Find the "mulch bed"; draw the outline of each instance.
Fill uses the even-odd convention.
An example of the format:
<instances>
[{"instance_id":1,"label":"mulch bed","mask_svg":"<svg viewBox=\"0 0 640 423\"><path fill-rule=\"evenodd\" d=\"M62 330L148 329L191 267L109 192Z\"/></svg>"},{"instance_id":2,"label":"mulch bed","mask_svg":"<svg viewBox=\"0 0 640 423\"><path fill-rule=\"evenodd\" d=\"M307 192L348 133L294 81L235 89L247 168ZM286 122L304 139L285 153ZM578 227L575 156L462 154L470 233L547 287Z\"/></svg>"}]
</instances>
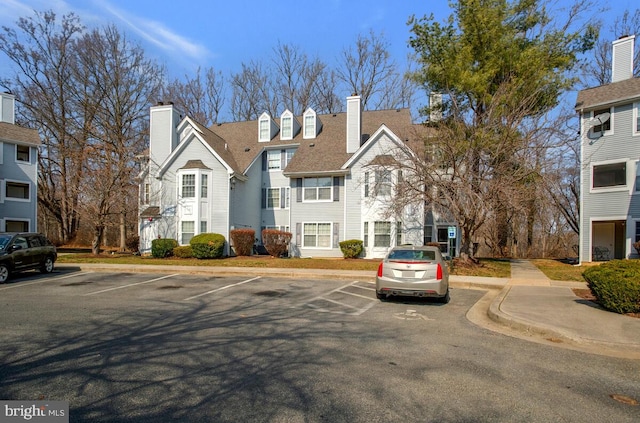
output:
<instances>
[{"instance_id":1,"label":"mulch bed","mask_svg":"<svg viewBox=\"0 0 640 423\"><path fill-rule=\"evenodd\" d=\"M573 291L575 295L582 299L598 304L597 298L593 295L590 289L586 288L572 288ZM625 315L636 318L640 318L640 313L629 313L625 314Z\"/></svg>"}]
</instances>

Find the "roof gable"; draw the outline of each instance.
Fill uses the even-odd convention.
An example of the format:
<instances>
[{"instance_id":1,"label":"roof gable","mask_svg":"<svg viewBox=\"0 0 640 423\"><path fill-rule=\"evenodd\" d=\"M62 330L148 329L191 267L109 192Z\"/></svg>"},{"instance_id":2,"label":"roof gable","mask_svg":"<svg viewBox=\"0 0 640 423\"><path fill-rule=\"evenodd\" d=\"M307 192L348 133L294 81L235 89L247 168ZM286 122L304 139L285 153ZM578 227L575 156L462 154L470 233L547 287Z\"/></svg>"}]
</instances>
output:
<instances>
[{"instance_id":1,"label":"roof gable","mask_svg":"<svg viewBox=\"0 0 640 423\"><path fill-rule=\"evenodd\" d=\"M640 99L640 78L632 78L621 81L579 91L578 94L575 107L576 110L590 110L604 106L625 103L630 103Z\"/></svg>"}]
</instances>

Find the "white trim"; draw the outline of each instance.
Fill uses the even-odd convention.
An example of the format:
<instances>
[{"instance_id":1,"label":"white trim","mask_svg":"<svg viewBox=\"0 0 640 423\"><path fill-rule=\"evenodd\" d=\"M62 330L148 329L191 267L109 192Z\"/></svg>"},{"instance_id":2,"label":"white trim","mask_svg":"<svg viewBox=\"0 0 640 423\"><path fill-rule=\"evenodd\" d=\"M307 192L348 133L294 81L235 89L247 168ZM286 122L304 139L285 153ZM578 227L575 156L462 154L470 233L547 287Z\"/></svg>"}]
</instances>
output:
<instances>
[{"instance_id":1,"label":"white trim","mask_svg":"<svg viewBox=\"0 0 640 423\"><path fill-rule=\"evenodd\" d=\"M614 106L608 107L603 107L597 110L603 110L608 108L610 115L609 121L610 123L610 129L602 132L597 132L602 136L607 136L615 134L614 124L615 119ZM595 116L596 109L590 111L590 117L592 120ZM597 133L594 131L595 125L589 129L589 134L593 134Z\"/></svg>"},{"instance_id":2,"label":"white trim","mask_svg":"<svg viewBox=\"0 0 640 423\"><path fill-rule=\"evenodd\" d=\"M628 222L628 215L610 215L612 216L590 217L589 220L589 228L588 251L588 262L593 262L593 223L596 222L622 221ZM625 234L625 239L628 241L629 237L628 233L629 231L627 223L627 230ZM629 247L627 246L628 242L625 241L625 248ZM625 257L626 255L628 250L625 250ZM581 233L583 232L581 229Z\"/></svg>"},{"instance_id":3,"label":"white trim","mask_svg":"<svg viewBox=\"0 0 640 423\"><path fill-rule=\"evenodd\" d=\"M4 179L2 182L2 196L3 202L10 201L26 203L31 202L31 198L33 193L33 186L34 184L30 181L25 181L10 179ZM7 182L20 184L27 185L29 190L28 194L28 198L8 197L6 194L6 186Z\"/></svg>"},{"instance_id":4,"label":"white trim","mask_svg":"<svg viewBox=\"0 0 640 423\"><path fill-rule=\"evenodd\" d=\"M332 176L321 176L316 177L303 177L302 186L302 203L326 203L334 201L334 188L333 184L334 182ZM326 179L326 178L330 179L331 184L325 188L325 186L307 187L305 185L305 180L310 179ZM305 197L305 193L307 189L316 189L316 200L307 200ZM319 189L330 189L330 199L319 199Z\"/></svg>"},{"instance_id":5,"label":"white trim","mask_svg":"<svg viewBox=\"0 0 640 423\"><path fill-rule=\"evenodd\" d=\"M633 111L632 132L632 136L640 136L640 102L634 102L633 105Z\"/></svg>"},{"instance_id":6,"label":"white trim","mask_svg":"<svg viewBox=\"0 0 640 423\"><path fill-rule=\"evenodd\" d=\"M333 222L319 221L316 222L312 221L307 222L301 222L301 248L309 249L328 250L333 250ZM311 246L305 246L305 224L312 224L316 225L316 245L318 241L317 225L324 225L328 224L330 226L329 237L329 247Z\"/></svg>"},{"instance_id":7,"label":"white trim","mask_svg":"<svg viewBox=\"0 0 640 423\"><path fill-rule=\"evenodd\" d=\"M28 229L24 232L34 232L34 228L32 226L32 219L17 217L5 216L2 220L2 231L6 232L6 225L7 221L27 222Z\"/></svg>"},{"instance_id":8,"label":"white trim","mask_svg":"<svg viewBox=\"0 0 640 423\"><path fill-rule=\"evenodd\" d=\"M635 184L635 175L636 173L635 166L631 165L636 161L632 161L628 158L621 158L617 159L594 162L590 162L590 169L589 192L595 194L609 192L628 191L630 186L632 191ZM594 187L594 167L611 164L615 164L618 163L624 163L626 167L625 184L623 185L619 185L603 187ZM632 184L629 184L630 180L634 180Z\"/></svg>"},{"instance_id":9,"label":"white trim","mask_svg":"<svg viewBox=\"0 0 640 423\"><path fill-rule=\"evenodd\" d=\"M22 144L13 144L15 145L14 154L14 159L17 165L27 165L32 166L33 164L31 158L32 160L32 150L31 146ZM18 148L21 147L26 147L28 151L28 160L19 160L18 157Z\"/></svg>"},{"instance_id":10,"label":"white trim","mask_svg":"<svg viewBox=\"0 0 640 423\"><path fill-rule=\"evenodd\" d=\"M379 140L382 134L386 134L390 139L394 143L399 147L402 147L404 144L401 139L386 126L387 125L382 124L369 138L351 157L341 168L342 170L346 170L350 168L357 160L359 160L372 145Z\"/></svg>"}]
</instances>

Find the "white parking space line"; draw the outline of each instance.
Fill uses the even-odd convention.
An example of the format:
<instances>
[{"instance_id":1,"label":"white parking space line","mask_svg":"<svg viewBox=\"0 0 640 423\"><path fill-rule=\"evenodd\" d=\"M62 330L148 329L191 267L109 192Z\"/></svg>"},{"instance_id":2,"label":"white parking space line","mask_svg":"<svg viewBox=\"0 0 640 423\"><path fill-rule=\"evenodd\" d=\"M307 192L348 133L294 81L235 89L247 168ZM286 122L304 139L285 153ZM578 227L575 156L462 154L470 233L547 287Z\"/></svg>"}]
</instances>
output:
<instances>
[{"instance_id":1,"label":"white parking space line","mask_svg":"<svg viewBox=\"0 0 640 423\"><path fill-rule=\"evenodd\" d=\"M244 281L233 284L228 285L209 291L190 297L183 300L184 301L188 301L204 296L217 292L230 288L244 284L248 283L261 278L261 276L259 276Z\"/></svg>"},{"instance_id":2,"label":"white parking space line","mask_svg":"<svg viewBox=\"0 0 640 423\"><path fill-rule=\"evenodd\" d=\"M375 288L358 285L360 281L355 281L346 285L345 285L313 298L304 303L303 306L310 307L319 312L350 315L355 316L361 315L379 302L369 296L367 296L352 292L347 291L344 289L352 287L374 292ZM353 297L362 298L369 301L365 306L356 306L344 302L344 300L338 301L328 297L337 293ZM337 305L348 310L356 310L352 311L330 310L325 308L318 304L313 304L322 301Z\"/></svg>"},{"instance_id":3,"label":"white parking space line","mask_svg":"<svg viewBox=\"0 0 640 423\"><path fill-rule=\"evenodd\" d=\"M64 276L51 278L51 277L41 280L30 282L23 283L19 283L19 282L14 285L12 285L0 288L0 291L22 287L37 284L48 282L56 281L73 277L87 274L92 272L84 272L80 273L76 273L70 274Z\"/></svg>"},{"instance_id":4,"label":"white parking space line","mask_svg":"<svg viewBox=\"0 0 640 423\"><path fill-rule=\"evenodd\" d=\"M95 291L82 295L84 296L88 296L98 294L115 290L122 289L134 286L150 283L169 278L181 275L179 274L171 274L173 275L169 275L141 282L124 285L105 289L97 291Z\"/></svg>"}]
</instances>

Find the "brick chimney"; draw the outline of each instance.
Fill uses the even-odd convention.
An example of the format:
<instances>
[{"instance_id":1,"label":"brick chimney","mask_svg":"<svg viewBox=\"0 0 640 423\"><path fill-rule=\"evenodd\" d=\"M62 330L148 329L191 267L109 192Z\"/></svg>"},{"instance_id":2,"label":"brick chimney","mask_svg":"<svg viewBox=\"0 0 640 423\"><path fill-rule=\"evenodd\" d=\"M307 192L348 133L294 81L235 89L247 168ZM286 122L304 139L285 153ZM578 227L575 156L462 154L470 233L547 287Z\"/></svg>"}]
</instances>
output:
<instances>
[{"instance_id":1,"label":"brick chimney","mask_svg":"<svg viewBox=\"0 0 640 423\"><path fill-rule=\"evenodd\" d=\"M634 42L635 35L621 37L612 43L613 45L612 62L612 82L617 82L628 79L633 77Z\"/></svg>"}]
</instances>

